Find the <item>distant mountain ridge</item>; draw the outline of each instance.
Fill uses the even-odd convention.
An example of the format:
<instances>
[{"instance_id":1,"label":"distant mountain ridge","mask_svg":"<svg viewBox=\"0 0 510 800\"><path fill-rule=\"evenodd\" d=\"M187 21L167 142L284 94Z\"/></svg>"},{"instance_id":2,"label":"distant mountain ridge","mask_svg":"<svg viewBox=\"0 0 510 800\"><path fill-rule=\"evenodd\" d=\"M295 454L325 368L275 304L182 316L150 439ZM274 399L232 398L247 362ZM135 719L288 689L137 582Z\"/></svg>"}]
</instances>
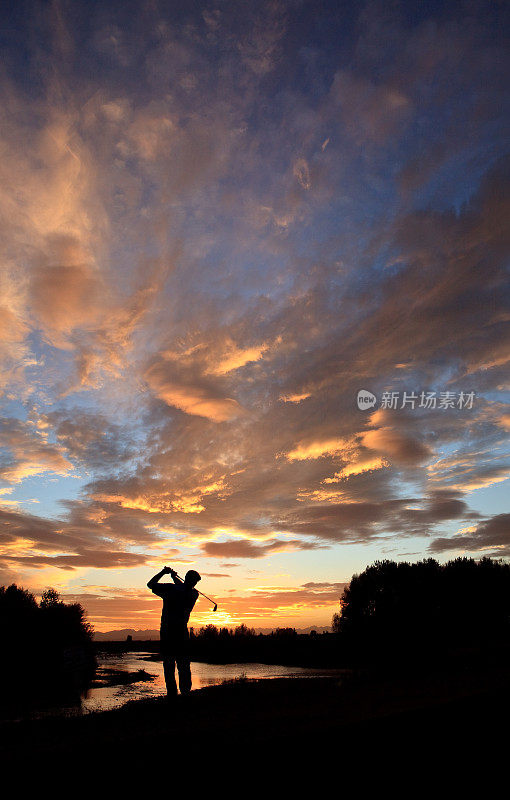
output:
<instances>
[{"instance_id":1,"label":"distant mountain ridge","mask_svg":"<svg viewBox=\"0 0 510 800\"><path fill-rule=\"evenodd\" d=\"M123 629L104 632L94 632L94 640L99 641L122 641L126 639L128 635L132 636L133 640L139 640L143 641L152 640L158 640L160 635L158 630L145 630Z\"/></svg>"},{"instance_id":2,"label":"distant mountain ridge","mask_svg":"<svg viewBox=\"0 0 510 800\"><path fill-rule=\"evenodd\" d=\"M94 632L94 640L99 641L124 641L128 635L135 641L159 640L159 630L145 630L122 629L103 632ZM296 628L297 634L307 634L314 630L318 633L326 633L331 632L331 627L327 626L311 626L304 628ZM256 633L269 634L278 627L287 627L282 625L269 628L254 628Z\"/></svg>"}]
</instances>

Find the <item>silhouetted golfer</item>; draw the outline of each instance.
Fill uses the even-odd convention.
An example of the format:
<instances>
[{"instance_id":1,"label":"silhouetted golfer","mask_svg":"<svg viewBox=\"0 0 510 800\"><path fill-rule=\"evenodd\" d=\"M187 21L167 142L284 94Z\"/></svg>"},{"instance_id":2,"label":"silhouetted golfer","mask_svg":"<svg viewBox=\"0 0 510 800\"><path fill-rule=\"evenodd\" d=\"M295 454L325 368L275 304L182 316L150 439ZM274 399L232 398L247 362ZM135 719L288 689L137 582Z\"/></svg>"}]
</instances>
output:
<instances>
[{"instance_id":1,"label":"silhouetted golfer","mask_svg":"<svg viewBox=\"0 0 510 800\"><path fill-rule=\"evenodd\" d=\"M194 587L201 577L195 570L189 570L182 582L174 570L165 566L161 571L150 580L147 585L154 593L163 599L160 634L161 653L163 657L164 673L168 696L172 698L177 695L177 688L175 678L175 666L177 665L179 680L179 688L182 695L190 692L192 683L191 678L189 651L189 635L187 625L190 614L195 604L199 594ZM175 584L159 583L160 578L166 574L170 574Z\"/></svg>"}]
</instances>

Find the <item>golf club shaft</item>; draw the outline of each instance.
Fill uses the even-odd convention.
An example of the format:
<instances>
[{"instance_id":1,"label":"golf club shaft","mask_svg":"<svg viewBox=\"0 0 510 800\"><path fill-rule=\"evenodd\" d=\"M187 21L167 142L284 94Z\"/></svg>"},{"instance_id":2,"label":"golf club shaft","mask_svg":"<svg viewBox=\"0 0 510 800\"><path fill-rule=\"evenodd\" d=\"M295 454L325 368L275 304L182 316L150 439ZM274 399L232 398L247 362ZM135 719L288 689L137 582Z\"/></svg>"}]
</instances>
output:
<instances>
[{"instance_id":1,"label":"golf club shaft","mask_svg":"<svg viewBox=\"0 0 510 800\"><path fill-rule=\"evenodd\" d=\"M198 590L195 589L196 591L214 605L216 606L217 604L213 600L203 593ZM182 582L184 582L183 578L174 571L177 578Z\"/></svg>"}]
</instances>

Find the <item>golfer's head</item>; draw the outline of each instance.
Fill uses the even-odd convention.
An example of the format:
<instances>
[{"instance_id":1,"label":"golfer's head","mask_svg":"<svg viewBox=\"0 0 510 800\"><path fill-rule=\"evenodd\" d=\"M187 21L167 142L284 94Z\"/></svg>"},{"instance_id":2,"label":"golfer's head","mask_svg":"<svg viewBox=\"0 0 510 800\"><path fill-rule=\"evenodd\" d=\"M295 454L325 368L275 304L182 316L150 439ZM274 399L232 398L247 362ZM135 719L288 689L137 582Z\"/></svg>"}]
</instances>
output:
<instances>
[{"instance_id":1,"label":"golfer's head","mask_svg":"<svg viewBox=\"0 0 510 800\"><path fill-rule=\"evenodd\" d=\"M188 586L193 587L201 580L200 574L194 570L189 570L186 574L184 579L184 583Z\"/></svg>"}]
</instances>

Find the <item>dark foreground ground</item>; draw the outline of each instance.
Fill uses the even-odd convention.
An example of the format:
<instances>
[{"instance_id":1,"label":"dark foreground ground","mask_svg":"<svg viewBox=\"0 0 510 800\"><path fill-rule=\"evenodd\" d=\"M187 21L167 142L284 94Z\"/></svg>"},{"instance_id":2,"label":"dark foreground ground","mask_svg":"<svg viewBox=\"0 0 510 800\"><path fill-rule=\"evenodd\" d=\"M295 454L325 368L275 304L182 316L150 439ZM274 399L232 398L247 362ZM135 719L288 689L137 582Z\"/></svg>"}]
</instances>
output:
<instances>
[{"instance_id":1,"label":"dark foreground ground","mask_svg":"<svg viewBox=\"0 0 510 800\"><path fill-rule=\"evenodd\" d=\"M375 753L396 759L426 753L428 758L446 758L450 763L455 753L462 753L466 764L472 759L479 759L482 747L491 751L491 761L501 745L507 746L510 703L508 662L485 667L423 672L411 678L383 673L359 674L348 678L278 679L253 682L241 680L192 692L188 697L179 697L172 705L161 699L131 702L121 709L74 718L50 718L12 723L0 723L2 757L7 765L49 763L57 770L61 765L110 763L123 764L129 770L138 765L158 765L171 770L182 765L186 754L199 763L202 756L228 758L277 757L286 760L294 771L315 762L315 757L348 763L351 754L362 755L371 762Z\"/></svg>"}]
</instances>

